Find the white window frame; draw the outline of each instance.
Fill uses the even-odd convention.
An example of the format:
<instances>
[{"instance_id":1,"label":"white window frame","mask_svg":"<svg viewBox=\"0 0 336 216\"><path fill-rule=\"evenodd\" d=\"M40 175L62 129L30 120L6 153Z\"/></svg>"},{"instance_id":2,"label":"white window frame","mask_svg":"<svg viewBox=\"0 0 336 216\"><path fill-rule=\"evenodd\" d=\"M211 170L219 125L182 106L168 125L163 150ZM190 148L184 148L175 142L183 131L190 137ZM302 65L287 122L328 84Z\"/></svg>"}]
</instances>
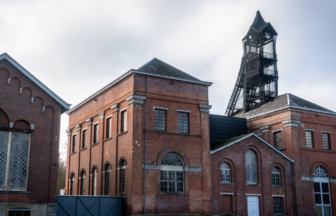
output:
<instances>
[{"instance_id":1,"label":"white window frame","mask_svg":"<svg viewBox=\"0 0 336 216\"><path fill-rule=\"evenodd\" d=\"M2 189L0 189L0 191L27 191L28 180L29 172L30 153L31 137L31 133L29 133L28 145L27 164L27 170L26 175L25 188L23 189L7 189L8 179L9 166L10 154L11 143L12 131L8 131L8 140L7 155L5 173L4 184L4 188Z\"/></svg>"}]
</instances>

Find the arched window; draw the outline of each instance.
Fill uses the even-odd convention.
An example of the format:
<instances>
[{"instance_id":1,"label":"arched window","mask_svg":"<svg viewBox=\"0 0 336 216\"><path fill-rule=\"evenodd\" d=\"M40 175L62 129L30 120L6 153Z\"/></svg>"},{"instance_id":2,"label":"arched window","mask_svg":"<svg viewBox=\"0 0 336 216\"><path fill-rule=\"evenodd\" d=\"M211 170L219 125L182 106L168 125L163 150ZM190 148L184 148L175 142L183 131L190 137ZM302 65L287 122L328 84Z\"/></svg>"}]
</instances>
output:
<instances>
[{"instance_id":1,"label":"arched window","mask_svg":"<svg viewBox=\"0 0 336 216\"><path fill-rule=\"evenodd\" d=\"M275 167L273 167L272 172L272 185L275 186L281 186L281 173L279 168Z\"/></svg>"},{"instance_id":2,"label":"arched window","mask_svg":"<svg viewBox=\"0 0 336 216\"><path fill-rule=\"evenodd\" d=\"M92 173L92 195L96 195L96 191L97 179L98 169L95 167L94 166Z\"/></svg>"},{"instance_id":3,"label":"arched window","mask_svg":"<svg viewBox=\"0 0 336 216\"><path fill-rule=\"evenodd\" d=\"M249 184L257 184L258 182L258 174L257 161L257 157L255 152L251 150L248 150L245 155L246 171L246 183Z\"/></svg>"},{"instance_id":4,"label":"arched window","mask_svg":"<svg viewBox=\"0 0 336 216\"><path fill-rule=\"evenodd\" d=\"M119 192L123 194L124 192L125 194L125 186L126 185L125 182L126 184L125 180L126 182L125 177L126 177L125 174L126 174L125 171L127 170L125 170L127 166L126 160L125 159L121 159L120 164L120 188Z\"/></svg>"},{"instance_id":5,"label":"arched window","mask_svg":"<svg viewBox=\"0 0 336 216\"><path fill-rule=\"evenodd\" d=\"M221 182L224 183L231 183L231 169L229 164L227 163L223 163L221 166Z\"/></svg>"},{"instance_id":6,"label":"arched window","mask_svg":"<svg viewBox=\"0 0 336 216\"><path fill-rule=\"evenodd\" d=\"M162 167L161 172L161 191L164 192L184 192L184 177L183 168L184 164L182 159L181 156L175 153L167 153L162 159L161 163Z\"/></svg>"},{"instance_id":7,"label":"arched window","mask_svg":"<svg viewBox=\"0 0 336 216\"><path fill-rule=\"evenodd\" d=\"M80 191L80 195L84 195L84 184L85 180L84 182L86 175L86 174L84 170L81 172L81 183L80 187L81 185Z\"/></svg>"},{"instance_id":8,"label":"arched window","mask_svg":"<svg viewBox=\"0 0 336 216\"><path fill-rule=\"evenodd\" d=\"M315 195L316 211L316 215L331 215L331 208L332 208L331 204L330 189L329 180L329 176L328 172L326 168L322 166L317 166L314 171L314 185Z\"/></svg>"},{"instance_id":9,"label":"arched window","mask_svg":"<svg viewBox=\"0 0 336 216\"><path fill-rule=\"evenodd\" d=\"M70 186L70 195L74 195L74 186L75 178L75 174L73 174L71 175Z\"/></svg>"},{"instance_id":10,"label":"arched window","mask_svg":"<svg viewBox=\"0 0 336 216\"><path fill-rule=\"evenodd\" d=\"M105 192L104 190L105 194L104 192L105 195L109 195L110 189L110 172L111 170L110 165L108 162L105 166Z\"/></svg>"}]
</instances>

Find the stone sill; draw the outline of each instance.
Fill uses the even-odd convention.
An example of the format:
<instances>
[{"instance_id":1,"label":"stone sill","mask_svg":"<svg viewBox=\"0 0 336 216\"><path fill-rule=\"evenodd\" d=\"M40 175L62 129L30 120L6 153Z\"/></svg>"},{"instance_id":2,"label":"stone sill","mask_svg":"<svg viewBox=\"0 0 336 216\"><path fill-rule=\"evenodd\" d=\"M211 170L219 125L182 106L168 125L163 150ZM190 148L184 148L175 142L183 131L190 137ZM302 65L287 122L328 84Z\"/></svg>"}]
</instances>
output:
<instances>
[{"instance_id":1,"label":"stone sill","mask_svg":"<svg viewBox=\"0 0 336 216\"><path fill-rule=\"evenodd\" d=\"M86 150L88 148L86 147L83 148L78 151Z\"/></svg>"},{"instance_id":2,"label":"stone sill","mask_svg":"<svg viewBox=\"0 0 336 216\"><path fill-rule=\"evenodd\" d=\"M235 185L232 183L224 182L220 182L221 185Z\"/></svg>"},{"instance_id":3,"label":"stone sill","mask_svg":"<svg viewBox=\"0 0 336 216\"><path fill-rule=\"evenodd\" d=\"M28 194L31 192L27 191L10 191L6 190L8 191L0 191L0 193L9 194L13 193L14 194Z\"/></svg>"},{"instance_id":4,"label":"stone sill","mask_svg":"<svg viewBox=\"0 0 336 216\"><path fill-rule=\"evenodd\" d=\"M262 185L256 184L246 184L246 186L259 186L260 187Z\"/></svg>"},{"instance_id":5,"label":"stone sill","mask_svg":"<svg viewBox=\"0 0 336 216\"><path fill-rule=\"evenodd\" d=\"M122 193L118 193L117 196L126 196L126 192Z\"/></svg>"},{"instance_id":6,"label":"stone sill","mask_svg":"<svg viewBox=\"0 0 336 216\"><path fill-rule=\"evenodd\" d=\"M317 149L313 148L309 148L305 147L307 148L300 147L301 150L305 150L319 152L332 153L336 153L336 151L331 150Z\"/></svg>"},{"instance_id":7,"label":"stone sill","mask_svg":"<svg viewBox=\"0 0 336 216\"><path fill-rule=\"evenodd\" d=\"M106 138L104 141L103 139L103 142L113 139L113 137L108 137L110 138Z\"/></svg>"},{"instance_id":8,"label":"stone sill","mask_svg":"<svg viewBox=\"0 0 336 216\"><path fill-rule=\"evenodd\" d=\"M128 133L128 131L124 131L124 132L118 134L117 136L120 136Z\"/></svg>"},{"instance_id":9,"label":"stone sill","mask_svg":"<svg viewBox=\"0 0 336 216\"><path fill-rule=\"evenodd\" d=\"M94 143L90 145L91 147L94 146L98 145L100 143L98 142L96 143Z\"/></svg>"},{"instance_id":10,"label":"stone sill","mask_svg":"<svg viewBox=\"0 0 336 216\"><path fill-rule=\"evenodd\" d=\"M186 195L186 193L182 192L160 192L161 195Z\"/></svg>"},{"instance_id":11,"label":"stone sill","mask_svg":"<svg viewBox=\"0 0 336 216\"><path fill-rule=\"evenodd\" d=\"M68 155L70 155L76 154L76 151L72 152Z\"/></svg>"},{"instance_id":12,"label":"stone sill","mask_svg":"<svg viewBox=\"0 0 336 216\"><path fill-rule=\"evenodd\" d=\"M173 132L164 131L154 130L147 130L148 132L159 133L169 134L176 135L186 136L199 137L203 137L199 134L188 134ZM144 131L145 133L145 130Z\"/></svg>"},{"instance_id":13,"label":"stone sill","mask_svg":"<svg viewBox=\"0 0 336 216\"><path fill-rule=\"evenodd\" d=\"M284 186L280 185L272 185L272 188L284 188Z\"/></svg>"}]
</instances>

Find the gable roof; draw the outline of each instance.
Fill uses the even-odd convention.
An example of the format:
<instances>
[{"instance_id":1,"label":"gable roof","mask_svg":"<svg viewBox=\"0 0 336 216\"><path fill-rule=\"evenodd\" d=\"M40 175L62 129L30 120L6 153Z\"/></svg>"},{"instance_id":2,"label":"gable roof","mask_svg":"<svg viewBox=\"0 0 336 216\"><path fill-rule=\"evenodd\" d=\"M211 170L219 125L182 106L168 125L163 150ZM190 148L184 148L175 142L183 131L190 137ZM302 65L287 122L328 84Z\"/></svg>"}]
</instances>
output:
<instances>
[{"instance_id":1,"label":"gable roof","mask_svg":"<svg viewBox=\"0 0 336 216\"><path fill-rule=\"evenodd\" d=\"M0 55L0 61L2 60L6 60L10 63L17 69L22 73L29 79L38 86L51 97L57 102L61 105L62 109L62 113L69 109L71 104L66 103L66 102L57 95L40 81L22 66L17 62L10 56L6 53L4 53Z\"/></svg>"},{"instance_id":2,"label":"gable roof","mask_svg":"<svg viewBox=\"0 0 336 216\"><path fill-rule=\"evenodd\" d=\"M253 133L249 134L248 134L232 138L217 143L212 145L211 148L210 154L212 155L213 154L229 147L246 139L250 137L254 137L255 138L265 145L270 148L275 152L279 154L279 155L293 163L294 161L268 143L255 134Z\"/></svg>"},{"instance_id":3,"label":"gable roof","mask_svg":"<svg viewBox=\"0 0 336 216\"><path fill-rule=\"evenodd\" d=\"M293 108L310 111L334 115L336 115L336 112L330 110L311 102L289 93L287 93L277 97L272 101L257 108L248 112L244 113L241 111L235 115L233 116L238 117L240 117L248 119L263 115L274 112L284 109L289 108Z\"/></svg>"},{"instance_id":4,"label":"gable roof","mask_svg":"<svg viewBox=\"0 0 336 216\"><path fill-rule=\"evenodd\" d=\"M68 114L69 114L77 109L106 90L113 86L117 83L122 80L129 75L133 73L165 78L182 81L205 85L210 86L212 85L212 82L208 82L202 81L176 68L156 58L155 58L150 61L144 65L137 69L132 69L122 75L118 78L107 85L77 105L66 112Z\"/></svg>"}]
</instances>

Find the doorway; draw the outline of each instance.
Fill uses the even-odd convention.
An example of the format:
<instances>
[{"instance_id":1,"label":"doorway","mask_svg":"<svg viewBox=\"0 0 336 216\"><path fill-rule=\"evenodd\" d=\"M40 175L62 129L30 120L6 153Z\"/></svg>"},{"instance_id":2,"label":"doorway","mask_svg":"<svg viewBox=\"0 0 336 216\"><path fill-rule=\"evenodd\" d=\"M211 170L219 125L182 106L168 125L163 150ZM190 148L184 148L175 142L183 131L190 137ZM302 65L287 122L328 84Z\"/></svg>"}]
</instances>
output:
<instances>
[{"instance_id":1,"label":"doorway","mask_svg":"<svg viewBox=\"0 0 336 216\"><path fill-rule=\"evenodd\" d=\"M247 196L248 210L248 216L259 216L259 197L257 196Z\"/></svg>"}]
</instances>

